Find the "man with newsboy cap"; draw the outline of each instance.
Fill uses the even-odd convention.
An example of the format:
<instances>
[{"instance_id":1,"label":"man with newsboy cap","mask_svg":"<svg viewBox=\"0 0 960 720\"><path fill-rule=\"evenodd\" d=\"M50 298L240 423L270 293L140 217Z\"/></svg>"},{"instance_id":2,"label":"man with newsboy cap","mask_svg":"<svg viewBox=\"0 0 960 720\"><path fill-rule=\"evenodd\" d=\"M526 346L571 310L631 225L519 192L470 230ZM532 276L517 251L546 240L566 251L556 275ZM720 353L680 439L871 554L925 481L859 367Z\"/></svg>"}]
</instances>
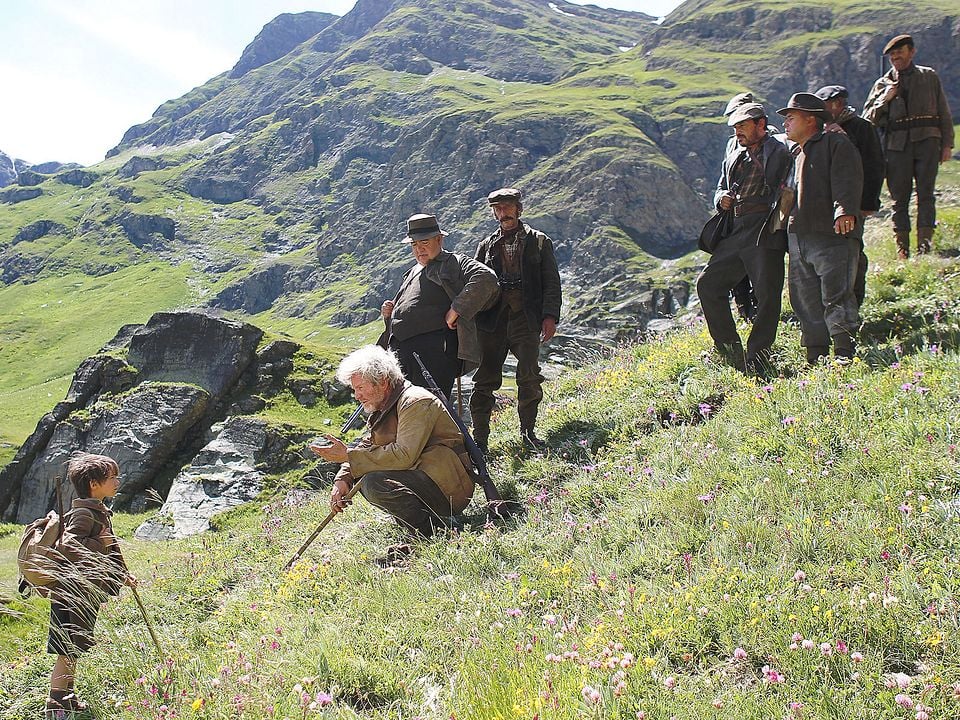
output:
<instances>
[{"instance_id":1,"label":"man with newsboy cap","mask_svg":"<svg viewBox=\"0 0 960 720\"><path fill-rule=\"evenodd\" d=\"M499 225L498 230L479 243L475 258L495 271L501 290L499 305L480 314L477 320L482 355L481 364L474 376L474 389L470 404L476 443L487 451L491 415L495 402L494 392L502 386L502 367L509 350L517 359L516 376L521 439L525 446L540 452L547 446L534 434L538 408L543 396L539 359L539 346L553 337L560 317L561 299L560 277L551 238L520 220L523 207L521 191L515 188L502 188L489 194L488 202Z\"/></svg>"},{"instance_id":2,"label":"man with newsboy cap","mask_svg":"<svg viewBox=\"0 0 960 720\"><path fill-rule=\"evenodd\" d=\"M766 221L783 185L792 170L792 158L786 147L767 132L767 113L760 103L745 103L734 109L727 122L735 132L736 144L728 146L714 198L716 209L733 213L732 229L714 248L710 259L697 281L697 290L708 329L720 355L737 368L755 374L767 373L771 348L776 337L784 278L784 253L786 249L786 234L782 228L772 233ZM730 308L729 293L744 277L748 277L757 299L757 309L748 339L746 357Z\"/></svg>"},{"instance_id":3,"label":"man with newsboy cap","mask_svg":"<svg viewBox=\"0 0 960 720\"><path fill-rule=\"evenodd\" d=\"M387 346L395 352L406 378L416 385L426 386L422 372L412 353L417 353L441 389L449 399L455 378L479 365L480 352L474 319L478 312L496 303L499 293L496 275L486 266L467 256L449 252L443 249L443 238L448 234L441 230L436 215L416 214L407 219L407 234L403 241L409 243L416 262L403 278L394 300L384 300L380 310L386 324Z\"/></svg>"},{"instance_id":4,"label":"man with newsboy cap","mask_svg":"<svg viewBox=\"0 0 960 720\"><path fill-rule=\"evenodd\" d=\"M884 176L884 158L880 139L874 126L858 115L856 108L847 104L848 92L844 86L836 85L827 85L817 90L814 94L823 100L832 120L825 125L826 132L844 132L859 152L863 169L863 190L860 206L860 218L865 218L875 213L880 207L880 197ZM854 291L859 304L862 305L865 295L868 260L861 241L861 248Z\"/></svg>"},{"instance_id":5,"label":"man with newsboy cap","mask_svg":"<svg viewBox=\"0 0 960 720\"><path fill-rule=\"evenodd\" d=\"M876 81L867 98L863 115L882 131L886 156L886 175L888 189L893 200L893 223L899 258L909 258L911 225L909 207L914 184L917 192L917 251L921 254L929 252L936 223L935 188L938 165L950 159L954 143L954 127L947 99L936 72L931 68L914 64L916 49L912 36L904 34L892 38L882 50L889 57L892 68Z\"/></svg>"},{"instance_id":6,"label":"man with newsboy cap","mask_svg":"<svg viewBox=\"0 0 960 720\"><path fill-rule=\"evenodd\" d=\"M824 133L824 124L830 117L822 100L812 93L795 93L778 113L783 116L787 138L795 143L794 193L795 201L788 223L789 289L791 303L801 324L801 343L805 348L808 363L813 364L828 354L832 342L836 358L852 359L855 351L855 337L860 321L854 287L862 236L861 204L863 176L859 153L844 133Z\"/></svg>"}]
</instances>

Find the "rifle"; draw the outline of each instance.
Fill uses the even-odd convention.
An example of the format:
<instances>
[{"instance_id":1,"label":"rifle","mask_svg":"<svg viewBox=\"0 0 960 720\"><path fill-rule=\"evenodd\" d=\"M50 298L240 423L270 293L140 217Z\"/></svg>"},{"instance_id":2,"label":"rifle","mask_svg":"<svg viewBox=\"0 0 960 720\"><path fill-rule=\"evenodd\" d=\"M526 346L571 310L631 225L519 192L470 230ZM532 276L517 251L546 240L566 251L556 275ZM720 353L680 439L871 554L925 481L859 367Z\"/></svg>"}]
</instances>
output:
<instances>
[{"instance_id":1,"label":"rifle","mask_svg":"<svg viewBox=\"0 0 960 720\"><path fill-rule=\"evenodd\" d=\"M473 464L487 500L487 508L488 520L508 518L511 513L510 502L503 499L493 482L489 474L483 453L472 438L459 414L455 410L422 361L418 353L414 352L413 356L419 366L430 391L442 402L449 415L463 435L465 447Z\"/></svg>"}]
</instances>

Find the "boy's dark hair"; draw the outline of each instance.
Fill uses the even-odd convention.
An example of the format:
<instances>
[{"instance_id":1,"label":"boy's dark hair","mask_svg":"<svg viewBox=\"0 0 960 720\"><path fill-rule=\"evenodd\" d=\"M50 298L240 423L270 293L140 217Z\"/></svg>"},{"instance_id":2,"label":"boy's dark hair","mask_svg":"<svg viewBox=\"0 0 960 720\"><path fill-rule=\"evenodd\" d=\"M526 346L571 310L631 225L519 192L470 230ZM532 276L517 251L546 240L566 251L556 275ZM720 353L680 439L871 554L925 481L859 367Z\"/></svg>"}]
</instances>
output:
<instances>
[{"instance_id":1,"label":"boy's dark hair","mask_svg":"<svg viewBox=\"0 0 960 720\"><path fill-rule=\"evenodd\" d=\"M116 461L108 456L81 452L75 452L67 464L67 478L73 485L80 498L91 498L91 483L101 483L113 475L119 475L119 467Z\"/></svg>"}]
</instances>

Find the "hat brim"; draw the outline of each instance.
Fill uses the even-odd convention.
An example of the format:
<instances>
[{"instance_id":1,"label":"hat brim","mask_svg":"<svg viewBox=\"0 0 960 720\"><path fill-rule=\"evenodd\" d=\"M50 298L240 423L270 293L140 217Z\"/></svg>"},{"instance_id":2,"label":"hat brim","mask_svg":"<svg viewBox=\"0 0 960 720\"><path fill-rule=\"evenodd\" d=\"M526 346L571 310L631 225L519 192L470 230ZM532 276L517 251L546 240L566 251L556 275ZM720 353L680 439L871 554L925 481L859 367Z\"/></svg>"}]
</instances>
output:
<instances>
[{"instance_id":1,"label":"hat brim","mask_svg":"<svg viewBox=\"0 0 960 720\"><path fill-rule=\"evenodd\" d=\"M436 231L431 231L425 232L417 232L408 234L407 236L401 239L401 242L408 243L423 240L430 239L439 235L442 237L448 236L448 233L442 230Z\"/></svg>"},{"instance_id":2,"label":"hat brim","mask_svg":"<svg viewBox=\"0 0 960 720\"><path fill-rule=\"evenodd\" d=\"M807 109L795 107L787 107L777 110L777 114L785 117L787 112L791 111L791 110L810 114L825 120L829 120L833 118L827 109L822 110L818 109Z\"/></svg>"}]
</instances>

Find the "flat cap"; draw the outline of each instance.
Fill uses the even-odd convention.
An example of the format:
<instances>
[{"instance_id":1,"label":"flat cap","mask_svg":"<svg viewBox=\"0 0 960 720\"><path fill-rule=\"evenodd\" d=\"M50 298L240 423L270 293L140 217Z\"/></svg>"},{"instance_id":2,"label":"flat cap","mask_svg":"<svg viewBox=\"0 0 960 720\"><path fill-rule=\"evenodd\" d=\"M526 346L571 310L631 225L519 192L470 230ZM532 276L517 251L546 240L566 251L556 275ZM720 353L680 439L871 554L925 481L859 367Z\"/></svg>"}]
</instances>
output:
<instances>
[{"instance_id":1,"label":"flat cap","mask_svg":"<svg viewBox=\"0 0 960 720\"><path fill-rule=\"evenodd\" d=\"M849 97L848 91L844 86L836 85L827 85L818 89L814 94L822 100L827 101L838 97L847 98Z\"/></svg>"},{"instance_id":2,"label":"flat cap","mask_svg":"<svg viewBox=\"0 0 960 720\"><path fill-rule=\"evenodd\" d=\"M728 116L738 107L745 104L754 102L754 95L750 92L744 92L733 96L727 104L723 114L724 116Z\"/></svg>"},{"instance_id":3,"label":"flat cap","mask_svg":"<svg viewBox=\"0 0 960 720\"><path fill-rule=\"evenodd\" d=\"M407 219L407 236L401 240L404 242L411 242L429 239L438 235L445 236L448 234L441 230L436 216L428 214L416 214Z\"/></svg>"},{"instance_id":4,"label":"flat cap","mask_svg":"<svg viewBox=\"0 0 960 720\"><path fill-rule=\"evenodd\" d=\"M488 203L492 206L503 202L517 203L521 203L522 194L520 190L516 188L502 188L491 192L488 196Z\"/></svg>"},{"instance_id":5,"label":"flat cap","mask_svg":"<svg viewBox=\"0 0 960 720\"><path fill-rule=\"evenodd\" d=\"M745 103L734 109L727 122L728 126L732 127L737 124L745 120L765 118L767 116L763 105L759 103Z\"/></svg>"},{"instance_id":6,"label":"flat cap","mask_svg":"<svg viewBox=\"0 0 960 720\"><path fill-rule=\"evenodd\" d=\"M790 98L786 107L782 108L777 111L779 115L784 116L791 110L795 110L807 112L828 121L830 117L823 100L814 94L805 92L794 93Z\"/></svg>"},{"instance_id":7,"label":"flat cap","mask_svg":"<svg viewBox=\"0 0 960 720\"><path fill-rule=\"evenodd\" d=\"M887 42L882 51L885 56L893 50L904 45L914 46L914 41L911 35L907 34L902 34L894 37Z\"/></svg>"}]
</instances>

